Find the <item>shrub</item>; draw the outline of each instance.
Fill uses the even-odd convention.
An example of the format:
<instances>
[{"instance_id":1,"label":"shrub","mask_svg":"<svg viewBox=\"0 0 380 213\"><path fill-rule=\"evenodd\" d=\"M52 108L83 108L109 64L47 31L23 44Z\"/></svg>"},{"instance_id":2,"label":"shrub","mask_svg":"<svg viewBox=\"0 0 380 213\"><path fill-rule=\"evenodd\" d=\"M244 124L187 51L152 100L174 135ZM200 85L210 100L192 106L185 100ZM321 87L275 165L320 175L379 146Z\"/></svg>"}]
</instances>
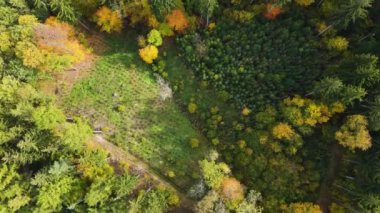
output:
<instances>
[{"instance_id":1,"label":"shrub","mask_svg":"<svg viewBox=\"0 0 380 213\"><path fill-rule=\"evenodd\" d=\"M180 202L180 198L179 197L174 191L171 191L169 192L170 194L168 198L168 204L174 206L179 206Z\"/></svg>"},{"instance_id":2,"label":"shrub","mask_svg":"<svg viewBox=\"0 0 380 213\"><path fill-rule=\"evenodd\" d=\"M174 178L176 176L174 171L170 170L168 171L167 171L166 175L170 178Z\"/></svg>"},{"instance_id":3,"label":"shrub","mask_svg":"<svg viewBox=\"0 0 380 213\"><path fill-rule=\"evenodd\" d=\"M126 106L124 105L121 105L117 106L117 111L120 112L125 112L126 110Z\"/></svg>"},{"instance_id":4,"label":"shrub","mask_svg":"<svg viewBox=\"0 0 380 213\"><path fill-rule=\"evenodd\" d=\"M143 61L144 61L149 64L152 64L154 59L155 60L158 56L158 48L153 45L149 45L139 50L139 54Z\"/></svg>"},{"instance_id":5,"label":"shrub","mask_svg":"<svg viewBox=\"0 0 380 213\"><path fill-rule=\"evenodd\" d=\"M331 50L343 51L347 49L349 43L346 38L339 36L337 36L337 37L329 39L327 42L327 48Z\"/></svg>"},{"instance_id":6,"label":"shrub","mask_svg":"<svg viewBox=\"0 0 380 213\"><path fill-rule=\"evenodd\" d=\"M114 32L120 32L122 29L122 19L120 14L119 11L113 11L109 8L105 6L102 6L94 15L94 19L95 21L102 31L109 33Z\"/></svg>"},{"instance_id":7,"label":"shrub","mask_svg":"<svg viewBox=\"0 0 380 213\"><path fill-rule=\"evenodd\" d=\"M220 142L218 138L215 138L211 140L211 143L214 145L218 145Z\"/></svg>"},{"instance_id":8,"label":"shrub","mask_svg":"<svg viewBox=\"0 0 380 213\"><path fill-rule=\"evenodd\" d=\"M191 102L188 104L188 112L193 114L194 113L196 112L198 107L195 103Z\"/></svg>"},{"instance_id":9,"label":"shrub","mask_svg":"<svg viewBox=\"0 0 380 213\"><path fill-rule=\"evenodd\" d=\"M196 138L192 138L190 141L190 144L192 148L198 148L200 143L201 142L197 139Z\"/></svg>"},{"instance_id":10,"label":"shrub","mask_svg":"<svg viewBox=\"0 0 380 213\"><path fill-rule=\"evenodd\" d=\"M159 29L158 29L162 36L166 36L169 37L174 35L174 32L173 31L167 23L162 23L159 25Z\"/></svg>"},{"instance_id":11,"label":"shrub","mask_svg":"<svg viewBox=\"0 0 380 213\"><path fill-rule=\"evenodd\" d=\"M147 42L144 36L140 35L137 37L137 40L138 46L142 48L147 46Z\"/></svg>"},{"instance_id":12,"label":"shrub","mask_svg":"<svg viewBox=\"0 0 380 213\"><path fill-rule=\"evenodd\" d=\"M244 116L248 116L251 112L251 111L248 107L244 107L241 112L242 115Z\"/></svg>"},{"instance_id":13,"label":"shrub","mask_svg":"<svg viewBox=\"0 0 380 213\"><path fill-rule=\"evenodd\" d=\"M162 39L161 35L159 31L155 29L152 29L148 34L147 39L148 43L149 43L156 46L161 46L162 44Z\"/></svg>"},{"instance_id":14,"label":"shrub","mask_svg":"<svg viewBox=\"0 0 380 213\"><path fill-rule=\"evenodd\" d=\"M176 9L177 10L173 10L166 18L169 27L176 31L181 33L182 32L187 28L189 24L188 20L182 10Z\"/></svg>"}]
</instances>

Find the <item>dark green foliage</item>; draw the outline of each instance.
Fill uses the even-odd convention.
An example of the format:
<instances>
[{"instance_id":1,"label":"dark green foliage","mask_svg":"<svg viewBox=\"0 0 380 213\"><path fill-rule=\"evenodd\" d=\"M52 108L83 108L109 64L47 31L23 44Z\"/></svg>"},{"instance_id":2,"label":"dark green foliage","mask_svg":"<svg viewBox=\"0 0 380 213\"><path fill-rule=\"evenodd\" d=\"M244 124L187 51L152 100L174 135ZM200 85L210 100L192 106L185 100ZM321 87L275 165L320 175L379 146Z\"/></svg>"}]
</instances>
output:
<instances>
[{"instance_id":1,"label":"dark green foliage","mask_svg":"<svg viewBox=\"0 0 380 213\"><path fill-rule=\"evenodd\" d=\"M380 70L378 67L378 59L375 55L367 54L358 54L344 59L339 67L339 70L337 74L345 83L354 85L368 88L376 84L380 81Z\"/></svg>"},{"instance_id":2,"label":"dark green foliage","mask_svg":"<svg viewBox=\"0 0 380 213\"><path fill-rule=\"evenodd\" d=\"M202 33L200 37L198 34L187 35L177 40L184 53L186 61L195 71L198 78L212 83L216 88L227 91L232 99L240 106L247 105L256 111L262 110L265 105L275 103L287 94L292 93L304 94L310 87L311 83L318 77L320 72L318 51L313 44L314 39L309 28L304 21L289 18L275 22L258 21L241 25L226 23L218 24L215 30Z\"/></svg>"},{"instance_id":3,"label":"dark green foliage","mask_svg":"<svg viewBox=\"0 0 380 213\"><path fill-rule=\"evenodd\" d=\"M152 8L161 16L162 16L169 13L171 10L172 9L177 6L177 0L152 0Z\"/></svg>"},{"instance_id":4,"label":"dark green foliage","mask_svg":"<svg viewBox=\"0 0 380 213\"><path fill-rule=\"evenodd\" d=\"M358 19L364 19L368 16L368 12L367 9L371 7L373 2L373 0L346 0L348 1L343 1L339 8L337 9L335 14L334 15L335 19L345 27L347 27L351 22L355 23Z\"/></svg>"}]
</instances>

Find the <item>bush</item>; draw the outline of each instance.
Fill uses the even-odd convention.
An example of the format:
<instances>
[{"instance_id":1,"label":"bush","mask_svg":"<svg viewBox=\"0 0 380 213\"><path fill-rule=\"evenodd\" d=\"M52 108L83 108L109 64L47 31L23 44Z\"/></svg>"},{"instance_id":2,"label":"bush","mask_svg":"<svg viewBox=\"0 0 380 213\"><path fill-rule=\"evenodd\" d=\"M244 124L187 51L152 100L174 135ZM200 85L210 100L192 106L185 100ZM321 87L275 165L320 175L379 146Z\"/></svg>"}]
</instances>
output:
<instances>
[{"instance_id":1,"label":"bush","mask_svg":"<svg viewBox=\"0 0 380 213\"><path fill-rule=\"evenodd\" d=\"M244 116L248 116L251 112L251 111L248 107L244 107L241 112L242 115Z\"/></svg>"},{"instance_id":2,"label":"bush","mask_svg":"<svg viewBox=\"0 0 380 213\"><path fill-rule=\"evenodd\" d=\"M152 29L148 34L147 39L148 43L149 43L155 46L161 46L162 44L162 39L161 35L159 31L155 29Z\"/></svg>"},{"instance_id":3,"label":"bush","mask_svg":"<svg viewBox=\"0 0 380 213\"><path fill-rule=\"evenodd\" d=\"M162 23L159 25L159 29L158 29L162 36L169 37L174 35L174 32L173 31L167 23Z\"/></svg>"},{"instance_id":4,"label":"bush","mask_svg":"<svg viewBox=\"0 0 380 213\"><path fill-rule=\"evenodd\" d=\"M170 170L168 171L167 171L166 175L170 178L174 178L176 176L174 171Z\"/></svg>"},{"instance_id":5,"label":"bush","mask_svg":"<svg viewBox=\"0 0 380 213\"><path fill-rule=\"evenodd\" d=\"M158 48L153 45L149 45L139 50L139 54L143 61L144 61L149 64L152 64L154 59L156 59L158 56Z\"/></svg>"},{"instance_id":6,"label":"bush","mask_svg":"<svg viewBox=\"0 0 380 213\"><path fill-rule=\"evenodd\" d=\"M192 114L196 112L198 107L197 106L195 103L192 102L188 104L188 112Z\"/></svg>"},{"instance_id":7,"label":"bush","mask_svg":"<svg viewBox=\"0 0 380 213\"><path fill-rule=\"evenodd\" d=\"M349 43L346 38L339 36L337 36L337 37L329 39L327 42L327 48L331 50L343 51L347 49Z\"/></svg>"},{"instance_id":8,"label":"bush","mask_svg":"<svg viewBox=\"0 0 380 213\"><path fill-rule=\"evenodd\" d=\"M190 144L192 148L198 148L200 143L201 142L197 139L196 138L192 138L190 141Z\"/></svg>"},{"instance_id":9,"label":"bush","mask_svg":"<svg viewBox=\"0 0 380 213\"><path fill-rule=\"evenodd\" d=\"M147 42L144 36L140 35L137 37L137 40L138 46L142 48L147 46Z\"/></svg>"}]
</instances>

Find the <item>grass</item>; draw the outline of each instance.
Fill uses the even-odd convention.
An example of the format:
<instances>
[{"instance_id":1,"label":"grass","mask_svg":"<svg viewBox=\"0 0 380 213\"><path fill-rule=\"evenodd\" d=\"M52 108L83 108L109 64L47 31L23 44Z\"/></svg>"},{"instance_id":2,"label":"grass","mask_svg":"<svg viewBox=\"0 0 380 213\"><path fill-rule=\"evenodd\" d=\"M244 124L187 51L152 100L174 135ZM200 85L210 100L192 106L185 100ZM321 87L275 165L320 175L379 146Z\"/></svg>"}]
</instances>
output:
<instances>
[{"instance_id":1,"label":"grass","mask_svg":"<svg viewBox=\"0 0 380 213\"><path fill-rule=\"evenodd\" d=\"M183 189L187 189L198 175L198 161L204 158L208 149L207 143L172 99L161 100L160 95L161 88L152 74L149 67L138 58L135 35L131 34L124 37L114 37L109 40L110 50L98 59L94 68L90 75L75 84L70 93L64 100L65 109L73 116L82 116L87 118L95 128L101 128L110 141L138 156L148 163L162 174L174 172L175 176L170 179ZM189 142L192 138L197 138L201 141L200 148L191 148Z\"/></svg>"}]
</instances>

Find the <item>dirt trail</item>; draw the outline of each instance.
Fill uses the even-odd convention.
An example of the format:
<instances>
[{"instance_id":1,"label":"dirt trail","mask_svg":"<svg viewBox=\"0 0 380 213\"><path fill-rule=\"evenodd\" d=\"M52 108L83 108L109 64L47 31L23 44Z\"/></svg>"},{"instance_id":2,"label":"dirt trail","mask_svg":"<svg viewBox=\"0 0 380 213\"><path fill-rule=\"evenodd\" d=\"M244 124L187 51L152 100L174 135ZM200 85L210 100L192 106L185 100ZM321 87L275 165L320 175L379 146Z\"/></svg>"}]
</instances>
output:
<instances>
[{"instance_id":1,"label":"dirt trail","mask_svg":"<svg viewBox=\"0 0 380 213\"><path fill-rule=\"evenodd\" d=\"M327 173L321 185L319 198L318 198L317 202L324 213L328 213L329 212L328 207L331 203L331 196L330 189L335 179L339 172L340 165L343 155L342 149L338 143L333 143L330 147L331 152L331 156L329 162Z\"/></svg>"},{"instance_id":2,"label":"dirt trail","mask_svg":"<svg viewBox=\"0 0 380 213\"><path fill-rule=\"evenodd\" d=\"M169 188L174 190L180 198L181 202L180 210L179 208L178 211L174 210L176 212L190 212L193 207L195 202L187 197L181 190L167 181L165 177L160 174L156 172L147 164L135 156L104 139L102 135L98 134L94 136L92 142L94 146L100 147L107 151L110 155L111 160L117 162L123 162L128 164L136 170L143 172L147 176L153 180Z\"/></svg>"}]
</instances>

